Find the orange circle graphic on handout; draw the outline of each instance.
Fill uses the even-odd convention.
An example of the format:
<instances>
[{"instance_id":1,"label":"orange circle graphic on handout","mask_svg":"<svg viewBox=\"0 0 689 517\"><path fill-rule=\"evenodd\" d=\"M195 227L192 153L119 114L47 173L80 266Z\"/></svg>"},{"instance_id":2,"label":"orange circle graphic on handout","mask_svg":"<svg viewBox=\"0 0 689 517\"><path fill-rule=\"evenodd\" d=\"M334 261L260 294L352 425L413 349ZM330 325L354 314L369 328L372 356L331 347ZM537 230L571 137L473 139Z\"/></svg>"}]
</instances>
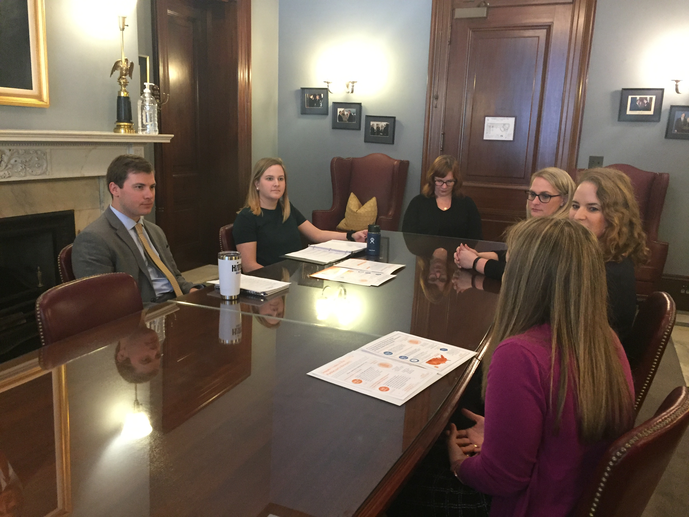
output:
<instances>
[{"instance_id":1,"label":"orange circle graphic on handout","mask_svg":"<svg viewBox=\"0 0 689 517\"><path fill-rule=\"evenodd\" d=\"M354 379L353 378L352 383L357 384L361 384L363 381L360 379Z\"/></svg>"},{"instance_id":2,"label":"orange circle graphic on handout","mask_svg":"<svg viewBox=\"0 0 689 517\"><path fill-rule=\"evenodd\" d=\"M389 387L383 386L379 388L380 391L385 392L389 391L390 389Z\"/></svg>"}]
</instances>

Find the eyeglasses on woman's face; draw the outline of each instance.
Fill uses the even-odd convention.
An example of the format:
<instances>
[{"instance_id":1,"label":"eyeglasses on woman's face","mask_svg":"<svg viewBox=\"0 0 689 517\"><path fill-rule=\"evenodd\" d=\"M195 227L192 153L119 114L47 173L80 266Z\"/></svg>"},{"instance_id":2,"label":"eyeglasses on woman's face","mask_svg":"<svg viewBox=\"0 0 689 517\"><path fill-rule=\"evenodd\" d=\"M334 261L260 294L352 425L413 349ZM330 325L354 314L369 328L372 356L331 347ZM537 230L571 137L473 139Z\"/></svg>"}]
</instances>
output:
<instances>
[{"instance_id":1,"label":"eyeglasses on woman's face","mask_svg":"<svg viewBox=\"0 0 689 517\"><path fill-rule=\"evenodd\" d=\"M455 179L445 180L437 178L434 181L436 186L440 187L444 186L453 187L456 182L456 180Z\"/></svg>"},{"instance_id":2,"label":"eyeglasses on woman's face","mask_svg":"<svg viewBox=\"0 0 689 517\"><path fill-rule=\"evenodd\" d=\"M540 202L545 204L549 202L552 198L557 197L562 197L558 194L554 195L543 192L537 193L531 190L526 190L525 192L529 201L533 201L537 196Z\"/></svg>"}]
</instances>

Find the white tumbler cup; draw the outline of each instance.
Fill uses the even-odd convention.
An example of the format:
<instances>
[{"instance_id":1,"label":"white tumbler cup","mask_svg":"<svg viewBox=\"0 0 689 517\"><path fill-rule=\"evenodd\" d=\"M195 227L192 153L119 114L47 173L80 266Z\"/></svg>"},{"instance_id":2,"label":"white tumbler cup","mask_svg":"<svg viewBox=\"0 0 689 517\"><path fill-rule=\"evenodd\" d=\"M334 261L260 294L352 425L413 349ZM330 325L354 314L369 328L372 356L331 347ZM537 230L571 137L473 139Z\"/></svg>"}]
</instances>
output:
<instances>
[{"instance_id":1,"label":"white tumbler cup","mask_svg":"<svg viewBox=\"0 0 689 517\"><path fill-rule=\"evenodd\" d=\"M239 252L229 251L231 252L220 252L218 255L219 280L220 294L223 299L233 300L238 298L240 291L241 267L241 258Z\"/></svg>"}]
</instances>

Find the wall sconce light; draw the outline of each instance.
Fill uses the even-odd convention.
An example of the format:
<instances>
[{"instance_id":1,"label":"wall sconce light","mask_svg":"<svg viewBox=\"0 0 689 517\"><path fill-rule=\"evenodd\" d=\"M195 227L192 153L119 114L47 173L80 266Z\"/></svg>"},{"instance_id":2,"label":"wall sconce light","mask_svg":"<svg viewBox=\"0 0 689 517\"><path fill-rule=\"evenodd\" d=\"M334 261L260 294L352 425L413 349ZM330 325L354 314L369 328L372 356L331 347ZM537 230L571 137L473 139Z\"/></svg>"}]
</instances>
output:
<instances>
[{"instance_id":1,"label":"wall sconce light","mask_svg":"<svg viewBox=\"0 0 689 517\"><path fill-rule=\"evenodd\" d=\"M357 82L358 81L347 81L345 87L345 89L346 93L353 94L354 92L354 87ZM330 81L324 80L326 81L322 81L326 84L327 89L330 94L334 94L334 93L331 89L331 85L334 81Z\"/></svg>"},{"instance_id":2,"label":"wall sconce light","mask_svg":"<svg viewBox=\"0 0 689 517\"><path fill-rule=\"evenodd\" d=\"M677 94L681 94L680 90L679 89L679 83L683 80L679 79L675 79L671 80L675 83L675 91Z\"/></svg>"},{"instance_id":3,"label":"wall sconce light","mask_svg":"<svg viewBox=\"0 0 689 517\"><path fill-rule=\"evenodd\" d=\"M152 431L152 427L150 421L141 404L138 400L137 387L135 383L135 399L133 407L133 411L127 414L122 431L122 436L129 440L139 439L149 435Z\"/></svg>"},{"instance_id":4,"label":"wall sconce light","mask_svg":"<svg viewBox=\"0 0 689 517\"><path fill-rule=\"evenodd\" d=\"M118 133L135 133L132 121L132 113L130 96L126 88L128 81L127 76L131 79L133 74L134 62L130 62L125 56L124 49L124 31L126 27L126 17L136 4L136 0L121 0L117 7L119 25L119 29L121 33L121 58L114 63L110 76L117 70L119 74L118 82L120 86L120 90L117 97L117 118L115 127L113 132Z\"/></svg>"}]
</instances>

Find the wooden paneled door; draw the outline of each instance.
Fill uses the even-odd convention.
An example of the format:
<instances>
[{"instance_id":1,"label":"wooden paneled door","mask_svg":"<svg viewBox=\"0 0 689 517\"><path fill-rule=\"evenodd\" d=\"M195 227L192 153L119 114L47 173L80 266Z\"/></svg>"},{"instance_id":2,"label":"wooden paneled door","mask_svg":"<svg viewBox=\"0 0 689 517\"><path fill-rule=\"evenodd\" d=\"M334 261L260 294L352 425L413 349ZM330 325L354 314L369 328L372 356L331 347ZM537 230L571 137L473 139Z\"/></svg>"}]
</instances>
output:
<instances>
[{"instance_id":1,"label":"wooden paneled door","mask_svg":"<svg viewBox=\"0 0 689 517\"><path fill-rule=\"evenodd\" d=\"M219 227L232 222L244 199L249 180L251 143L250 82L250 0L209 1L187 0L154 0L154 40L156 47L157 81L164 96L169 95L169 100L163 106L159 123L161 132L175 135L170 144L156 144L156 221L165 231L178 266L183 270L217 262Z\"/></svg>"},{"instance_id":2,"label":"wooden paneled door","mask_svg":"<svg viewBox=\"0 0 689 517\"><path fill-rule=\"evenodd\" d=\"M462 9L478 6L480 1L434 0L429 72L431 80L428 92L424 170L440 154L451 154L459 159L464 181L464 192L475 200L482 217L484 238L499 241L506 227L525 216L525 193L532 173L544 167L555 166L568 170L575 168L595 5L595 0L492 0L484 18L462 18ZM514 121L514 137L508 141L484 139L486 117L511 117Z\"/></svg>"}]
</instances>

